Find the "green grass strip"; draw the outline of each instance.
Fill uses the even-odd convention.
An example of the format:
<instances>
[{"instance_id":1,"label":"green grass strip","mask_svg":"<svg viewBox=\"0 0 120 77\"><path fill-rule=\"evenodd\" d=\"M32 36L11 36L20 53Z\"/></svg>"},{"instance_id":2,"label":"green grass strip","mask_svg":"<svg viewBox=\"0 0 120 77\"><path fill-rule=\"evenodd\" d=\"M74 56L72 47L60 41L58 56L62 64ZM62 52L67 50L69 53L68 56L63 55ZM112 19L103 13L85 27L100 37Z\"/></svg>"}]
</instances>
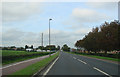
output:
<instances>
[{"instance_id":1,"label":"green grass strip","mask_svg":"<svg viewBox=\"0 0 120 77\"><path fill-rule=\"evenodd\" d=\"M24 75L21 77L27 77L31 76L45 66L49 63L59 55L59 52L55 53L57 54L51 56L51 57L46 58L40 61L29 66L23 69L16 72L10 75L13 77L13 76Z\"/></svg>"},{"instance_id":2,"label":"green grass strip","mask_svg":"<svg viewBox=\"0 0 120 77\"><path fill-rule=\"evenodd\" d=\"M112 58L108 57L96 56L92 55L82 54L79 53L79 54L72 52L66 52L69 53L78 55L89 56L87 57L92 57L100 59L109 60L113 61L120 62L120 59Z\"/></svg>"}]
</instances>

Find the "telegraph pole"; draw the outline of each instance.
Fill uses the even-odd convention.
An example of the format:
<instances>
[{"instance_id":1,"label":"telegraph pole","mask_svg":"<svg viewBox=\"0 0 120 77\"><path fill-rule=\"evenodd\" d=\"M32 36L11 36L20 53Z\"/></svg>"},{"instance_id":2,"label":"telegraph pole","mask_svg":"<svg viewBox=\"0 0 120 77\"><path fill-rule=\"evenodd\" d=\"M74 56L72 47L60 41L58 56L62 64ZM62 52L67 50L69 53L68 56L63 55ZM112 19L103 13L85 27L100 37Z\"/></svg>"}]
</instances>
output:
<instances>
[{"instance_id":1,"label":"telegraph pole","mask_svg":"<svg viewBox=\"0 0 120 77\"><path fill-rule=\"evenodd\" d=\"M42 32L41 44L42 47L43 47L43 34ZM42 52L43 52L43 48L42 48Z\"/></svg>"}]
</instances>

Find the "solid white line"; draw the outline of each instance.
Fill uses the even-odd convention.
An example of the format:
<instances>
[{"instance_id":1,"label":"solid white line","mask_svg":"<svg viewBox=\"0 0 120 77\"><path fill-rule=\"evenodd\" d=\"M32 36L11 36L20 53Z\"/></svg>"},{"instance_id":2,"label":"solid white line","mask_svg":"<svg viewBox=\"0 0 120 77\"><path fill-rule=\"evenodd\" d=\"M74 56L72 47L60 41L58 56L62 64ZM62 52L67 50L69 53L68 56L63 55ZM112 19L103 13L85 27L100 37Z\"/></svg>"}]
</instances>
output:
<instances>
[{"instance_id":1,"label":"solid white line","mask_svg":"<svg viewBox=\"0 0 120 77\"><path fill-rule=\"evenodd\" d=\"M43 76L47 75L47 74L53 66L58 59L60 57L58 57L51 65L43 75Z\"/></svg>"},{"instance_id":2,"label":"solid white line","mask_svg":"<svg viewBox=\"0 0 120 77\"><path fill-rule=\"evenodd\" d=\"M93 67L94 69L110 77L112 77L112 76L106 73L99 69L95 67Z\"/></svg>"},{"instance_id":3,"label":"solid white line","mask_svg":"<svg viewBox=\"0 0 120 77\"><path fill-rule=\"evenodd\" d=\"M72 58L77 59L75 57Z\"/></svg>"},{"instance_id":4,"label":"solid white line","mask_svg":"<svg viewBox=\"0 0 120 77\"><path fill-rule=\"evenodd\" d=\"M87 63L79 59L77 60L81 62L83 62L81 63L87 64Z\"/></svg>"}]
</instances>

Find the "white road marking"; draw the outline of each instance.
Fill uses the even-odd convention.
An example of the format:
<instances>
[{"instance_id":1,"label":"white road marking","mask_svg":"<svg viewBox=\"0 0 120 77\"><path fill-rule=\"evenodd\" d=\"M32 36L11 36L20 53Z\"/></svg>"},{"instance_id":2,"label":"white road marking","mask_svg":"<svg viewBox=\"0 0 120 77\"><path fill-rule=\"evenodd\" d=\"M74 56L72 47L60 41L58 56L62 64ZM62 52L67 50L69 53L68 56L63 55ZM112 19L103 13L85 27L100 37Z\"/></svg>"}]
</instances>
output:
<instances>
[{"instance_id":1,"label":"white road marking","mask_svg":"<svg viewBox=\"0 0 120 77\"><path fill-rule=\"evenodd\" d=\"M57 61L59 57L51 64L51 65L43 75L43 76L47 75L47 74L56 62Z\"/></svg>"},{"instance_id":2,"label":"white road marking","mask_svg":"<svg viewBox=\"0 0 120 77\"><path fill-rule=\"evenodd\" d=\"M79 59L77 60L81 62L83 62L81 63L87 64L87 63Z\"/></svg>"},{"instance_id":3,"label":"white road marking","mask_svg":"<svg viewBox=\"0 0 120 77\"><path fill-rule=\"evenodd\" d=\"M93 67L94 69L110 77L112 77L112 76L99 69L95 67Z\"/></svg>"},{"instance_id":4,"label":"white road marking","mask_svg":"<svg viewBox=\"0 0 120 77\"><path fill-rule=\"evenodd\" d=\"M72 58L77 59L75 57Z\"/></svg>"}]
</instances>

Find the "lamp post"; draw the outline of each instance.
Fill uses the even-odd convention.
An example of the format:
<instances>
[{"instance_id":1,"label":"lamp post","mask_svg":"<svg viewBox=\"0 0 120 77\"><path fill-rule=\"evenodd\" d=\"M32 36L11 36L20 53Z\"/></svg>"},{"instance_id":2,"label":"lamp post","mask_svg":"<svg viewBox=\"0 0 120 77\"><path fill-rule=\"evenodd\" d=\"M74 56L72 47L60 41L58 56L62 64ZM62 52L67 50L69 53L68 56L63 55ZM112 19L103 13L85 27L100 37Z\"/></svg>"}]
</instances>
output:
<instances>
[{"instance_id":1,"label":"lamp post","mask_svg":"<svg viewBox=\"0 0 120 77\"><path fill-rule=\"evenodd\" d=\"M51 42L50 42L50 22L52 19L49 19L49 47L50 47L50 44ZM51 53L50 53L50 56L51 56ZM50 52L52 52L50 51ZM50 49L50 48L49 48Z\"/></svg>"}]
</instances>

